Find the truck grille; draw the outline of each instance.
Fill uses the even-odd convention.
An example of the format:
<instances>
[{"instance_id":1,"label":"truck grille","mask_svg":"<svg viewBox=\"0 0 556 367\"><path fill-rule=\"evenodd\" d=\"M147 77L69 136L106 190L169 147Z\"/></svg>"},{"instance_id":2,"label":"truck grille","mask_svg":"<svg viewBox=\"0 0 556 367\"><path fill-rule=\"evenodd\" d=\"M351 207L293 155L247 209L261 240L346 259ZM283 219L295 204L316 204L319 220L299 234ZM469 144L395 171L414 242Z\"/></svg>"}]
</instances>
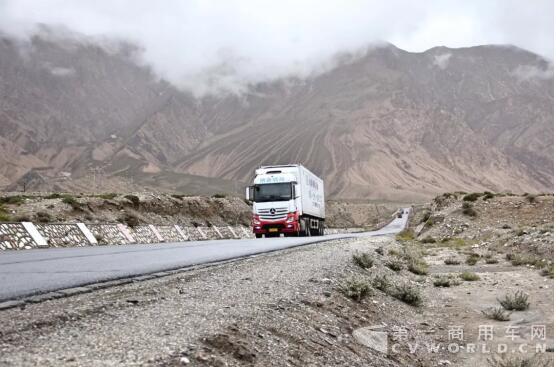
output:
<instances>
[{"instance_id":1,"label":"truck grille","mask_svg":"<svg viewBox=\"0 0 556 367\"><path fill-rule=\"evenodd\" d=\"M259 216L261 220L282 220L286 218L288 212L288 208L274 208L274 212L272 209L259 209L257 213Z\"/></svg>"}]
</instances>

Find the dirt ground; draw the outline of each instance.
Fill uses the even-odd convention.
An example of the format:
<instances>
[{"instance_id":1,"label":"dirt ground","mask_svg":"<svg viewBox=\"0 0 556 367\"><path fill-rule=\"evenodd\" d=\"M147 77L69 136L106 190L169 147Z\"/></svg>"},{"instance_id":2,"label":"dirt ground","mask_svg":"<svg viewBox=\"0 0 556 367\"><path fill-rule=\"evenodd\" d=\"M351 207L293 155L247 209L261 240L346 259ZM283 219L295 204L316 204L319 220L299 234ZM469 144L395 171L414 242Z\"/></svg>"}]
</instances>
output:
<instances>
[{"instance_id":1,"label":"dirt ground","mask_svg":"<svg viewBox=\"0 0 556 367\"><path fill-rule=\"evenodd\" d=\"M443 212L443 219L427 225L427 230L417 237L411 229L394 237L375 237L339 240L297 248L206 268L190 270L162 278L110 288L86 294L0 311L0 365L77 366L81 365L106 366L138 365L167 366L493 366L500 367L553 365L553 313L554 283L551 271L553 238L551 196L523 204L529 219L524 220L515 206L516 197L510 205L501 199L484 205L475 202L476 214L472 219L460 213L461 198L450 204L453 210ZM528 307L521 311L503 312L510 320L497 322L483 313L517 291L526 294ZM483 230L491 206L500 210L500 206L507 205L499 219L503 228L498 237L498 228ZM463 232L452 235L452 226L461 222L470 222ZM464 271L479 278L472 281L461 278ZM435 217L441 209L432 207L429 217Z\"/></svg>"},{"instance_id":2,"label":"dirt ground","mask_svg":"<svg viewBox=\"0 0 556 367\"><path fill-rule=\"evenodd\" d=\"M109 193L99 194L39 193L0 193L0 221L67 222L119 222L131 225L141 223L167 225L173 224L194 225L251 225L251 206L238 197L218 194L212 197L150 192L136 192L124 194ZM399 203L364 201L345 201L333 200L326 203L327 216L326 225L330 228L352 228L357 227L374 228L382 226L390 220L394 212L403 205Z\"/></svg>"}]
</instances>

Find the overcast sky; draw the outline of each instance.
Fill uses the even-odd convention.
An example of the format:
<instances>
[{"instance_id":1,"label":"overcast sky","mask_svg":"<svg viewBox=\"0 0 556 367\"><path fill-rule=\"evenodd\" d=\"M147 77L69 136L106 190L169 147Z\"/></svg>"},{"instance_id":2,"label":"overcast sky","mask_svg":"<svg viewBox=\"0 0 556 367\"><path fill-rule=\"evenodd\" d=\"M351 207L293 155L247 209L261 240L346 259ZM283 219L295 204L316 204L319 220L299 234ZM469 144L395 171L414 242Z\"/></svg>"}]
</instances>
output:
<instances>
[{"instance_id":1,"label":"overcast sky","mask_svg":"<svg viewBox=\"0 0 556 367\"><path fill-rule=\"evenodd\" d=\"M223 0L219 1L155 0L0 0L0 29L11 34L25 37L33 33L37 23L64 27L89 36L111 37L128 40L144 47L143 61L151 65L158 74L178 84L202 93L215 87L233 88L253 82L295 74L302 76L323 69L334 53L359 50L375 42L386 41L409 51L422 51L435 46L461 47L483 44L512 44L532 51L553 60L553 0L370 0L366 1L350 0Z\"/></svg>"}]
</instances>

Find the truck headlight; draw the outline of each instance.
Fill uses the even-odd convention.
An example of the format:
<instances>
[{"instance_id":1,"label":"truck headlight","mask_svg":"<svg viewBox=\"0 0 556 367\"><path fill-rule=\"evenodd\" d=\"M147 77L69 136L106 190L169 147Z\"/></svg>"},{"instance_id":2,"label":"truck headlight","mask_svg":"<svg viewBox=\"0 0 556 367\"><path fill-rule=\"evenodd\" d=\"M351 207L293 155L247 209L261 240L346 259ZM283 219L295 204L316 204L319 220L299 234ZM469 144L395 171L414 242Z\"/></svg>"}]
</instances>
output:
<instances>
[{"instance_id":1,"label":"truck headlight","mask_svg":"<svg viewBox=\"0 0 556 367\"><path fill-rule=\"evenodd\" d=\"M286 221L287 223L291 223L295 221L295 213L289 213L287 218Z\"/></svg>"}]
</instances>

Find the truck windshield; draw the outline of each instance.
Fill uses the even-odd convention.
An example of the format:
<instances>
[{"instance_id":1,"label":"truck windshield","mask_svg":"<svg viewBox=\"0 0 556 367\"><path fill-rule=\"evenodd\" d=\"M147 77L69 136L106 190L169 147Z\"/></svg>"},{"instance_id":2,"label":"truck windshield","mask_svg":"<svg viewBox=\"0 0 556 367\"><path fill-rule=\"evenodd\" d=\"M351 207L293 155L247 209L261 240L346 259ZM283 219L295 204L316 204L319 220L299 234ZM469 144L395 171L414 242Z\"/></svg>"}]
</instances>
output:
<instances>
[{"instance_id":1,"label":"truck windshield","mask_svg":"<svg viewBox=\"0 0 556 367\"><path fill-rule=\"evenodd\" d=\"M254 201L257 202L282 201L287 201L292 198L292 194L291 183L279 183L269 184L255 185L254 190Z\"/></svg>"}]
</instances>

